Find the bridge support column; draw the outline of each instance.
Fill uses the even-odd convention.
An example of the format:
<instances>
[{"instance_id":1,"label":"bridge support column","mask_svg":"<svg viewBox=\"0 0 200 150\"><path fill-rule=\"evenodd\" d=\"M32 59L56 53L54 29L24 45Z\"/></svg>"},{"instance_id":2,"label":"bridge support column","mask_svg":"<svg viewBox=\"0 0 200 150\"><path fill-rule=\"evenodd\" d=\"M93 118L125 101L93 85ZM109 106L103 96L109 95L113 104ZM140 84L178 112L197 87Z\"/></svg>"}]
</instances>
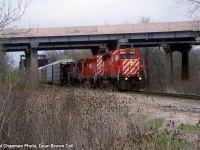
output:
<instances>
[{"instance_id":1,"label":"bridge support column","mask_svg":"<svg viewBox=\"0 0 200 150\"><path fill-rule=\"evenodd\" d=\"M100 45L102 46L93 47L95 48L91 49L93 55L101 54L105 53L108 49L106 45Z\"/></svg>"},{"instance_id":2,"label":"bridge support column","mask_svg":"<svg viewBox=\"0 0 200 150\"><path fill-rule=\"evenodd\" d=\"M25 52L26 56L26 68L25 66L26 70L26 86L29 88L38 88L39 86L39 80L38 63L38 56L37 52L38 44L32 44L29 49Z\"/></svg>"},{"instance_id":3,"label":"bridge support column","mask_svg":"<svg viewBox=\"0 0 200 150\"><path fill-rule=\"evenodd\" d=\"M189 80L189 51L191 50L191 46L188 44L164 44L166 45L162 45L162 47L165 51L166 52L165 57L165 66L166 82L166 87L170 87L168 86L171 85L173 81L173 67L172 56L172 52L177 51L181 52L182 54L182 65L181 76L181 80L184 81Z\"/></svg>"},{"instance_id":4,"label":"bridge support column","mask_svg":"<svg viewBox=\"0 0 200 150\"><path fill-rule=\"evenodd\" d=\"M170 45L170 48L174 51L180 51L178 52L182 53L182 63L181 76L181 80L184 81L189 80L189 51L191 50L191 46L188 44L174 44Z\"/></svg>"},{"instance_id":5,"label":"bridge support column","mask_svg":"<svg viewBox=\"0 0 200 150\"><path fill-rule=\"evenodd\" d=\"M95 48L91 49L92 53L92 55L97 55L99 52L99 47L97 46L98 47L93 47Z\"/></svg>"},{"instance_id":6,"label":"bridge support column","mask_svg":"<svg viewBox=\"0 0 200 150\"><path fill-rule=\"evenodd\" d=\"M182 66L181 75L181 79L182 81L189 80L189 50L186 50L182 52Z\"/></svg>"},{"instance_id":7,"label":"bridge support column","mask_svg":"<svg viewBox=\"0 0 200 150\"><path fill-rule=\"evenodd\" d=\"M110 42L106 44L109 51L116 50L117 48L117 44L118 46L117 41L113 41L111 42Z\"/></svg>"},{"instance_id":8,"label":"bridge support column","mask_svg":"<svg viewBox=\"0 0 200 150\"><path fill-rule=\"evenodd\" d=\"M172 54L172 50L168 44L164 45L162 45L162 47L165 51L165 81L166 83L165 84L167 89L172 83L173 81L173 65Z\"/></svg>"},{"instance_id":9,"label":"bridge support column","mask_svg":"<svg viewBox=\"0 0 200 150\"><path fill-rule=\"evenodd\" d=\"M109 51L114 50L121 48L127 48L127 46L131 48L133 46L129 43L127 42L130 40L126 39L120 39L107 43L107 47Z\"/></svg>"}]
</instances>

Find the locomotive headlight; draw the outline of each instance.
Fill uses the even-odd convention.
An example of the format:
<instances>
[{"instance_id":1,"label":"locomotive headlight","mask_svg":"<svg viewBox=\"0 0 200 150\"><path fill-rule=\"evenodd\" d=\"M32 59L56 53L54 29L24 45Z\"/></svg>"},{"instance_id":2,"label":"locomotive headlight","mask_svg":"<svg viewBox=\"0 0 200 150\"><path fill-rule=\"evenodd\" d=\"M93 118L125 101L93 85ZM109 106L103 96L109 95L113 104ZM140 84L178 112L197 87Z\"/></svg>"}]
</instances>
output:
<instances>
[{"instance_id":1,"label":"locomotive headlight","mask_svg":"<svg viewBox=\"0 0 200 150\"><path fill-rule=\"evenodd\" d=\"M132 66L133 65L133 61L131 61L130 65Z\"/></svg>"},{"instance_id":2,"label":"locomotive headlight","mask_svg":"<svg viewBox=\"0 0 200 150\"><path fill-rule=\"evenodd\" d=\"M128 79L126 76L125 80L127 81Z\"/></svg>"},{"instance_id":3,"label":"locomotive headlight","mask_svg":"<svg viewBox=\"0 0 200 150\"><path fill-rule=\"evenodd\" d=\"M139 77L139 80L142 80L142 77Z\"/></svg>"}]
</instances>

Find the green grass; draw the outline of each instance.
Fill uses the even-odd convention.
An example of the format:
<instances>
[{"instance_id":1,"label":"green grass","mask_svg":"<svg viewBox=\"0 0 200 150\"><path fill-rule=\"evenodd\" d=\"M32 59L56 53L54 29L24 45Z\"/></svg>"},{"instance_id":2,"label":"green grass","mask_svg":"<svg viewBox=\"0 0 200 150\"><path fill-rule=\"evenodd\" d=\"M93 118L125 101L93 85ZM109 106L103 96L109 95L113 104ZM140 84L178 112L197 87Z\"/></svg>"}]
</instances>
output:
<instances>
[{"instance_id":1,"label":"green grass","mask_svg":"<svg viewBox=\"0 0 200 150\"><path fill-rule=\"evenodd\" d=\"M187 147L188 145L189 147L189 143L182 139L177 135L173 132L171 130L171 132L163 130L159 130L158 132L157 130L156 137L156 141L155 141L157 149L163 150L168 149L182 149Z\"/></svg>"},{"instance_id":2,"label":"green grass","mask_svg":"<svg viewBox=\"0 0 200 150\"><path fill-rule=\"evenodd\" d=\"M177 129L179 129L183 131L200 131L200 127L196 126L198 125L188 124L182 124L178 126Z\"/></svg>"},{"instance_id":3,"label":"green grass","mask_svg":"<svg viewBox=\"0 0 200 150\"><path fill-rule=\"evenodd\" d=\"M149 120L148 123L153 129L158 130L161 126L162 128L163 121L164 123L164 118L156 118Z\"/></svg>"},{"instance_id":4,"label":"green grass","mask_svg":"<svg viewBox=\"0 0 200 150\"><path fill-rule=\"evenodd\" d=\"M126 107L122 107L121 106L120 111L121 116L122 116L127 119L130 117L129 114L129 109Z\"/></svg>"},{"instance_id":5,"label":"green grass","mask_svg":"<svg viewBox=\"0 0 200 150\"><path fill-rule=\"evenodd\" d=\"M155 134L154 135L154 139L153 137L156 147L156 149L162 150L169 149L179 149L186 148L188 145L189 144L179 137L179 135L174 131L169 131L161 129L160 129L162 126L164 122L164 118L155 118L150 120L149 119L148 123L152 129L153 129Z\"/></svg>"}]
</instances>

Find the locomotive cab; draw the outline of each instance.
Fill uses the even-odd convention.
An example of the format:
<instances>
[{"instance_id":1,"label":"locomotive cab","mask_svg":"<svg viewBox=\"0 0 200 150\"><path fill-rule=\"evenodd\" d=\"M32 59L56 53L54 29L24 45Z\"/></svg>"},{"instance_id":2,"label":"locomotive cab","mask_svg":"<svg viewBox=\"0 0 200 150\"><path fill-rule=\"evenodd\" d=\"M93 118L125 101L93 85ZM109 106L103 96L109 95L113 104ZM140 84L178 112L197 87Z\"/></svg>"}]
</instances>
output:
<instances>
[{"instance_id":1,"label":"locomotive cab","mask_svg":"<svg viewBox=\"0 0 200 150\"><path fill-rule=\"evenodd\" d=\"M141 53L136 49L127 48L123 49L119 49L119 54L118 52L119 60L117 61L118 69L117 79L118 83L118 87L122 89L129 87L128 89L133 89L138 91L139 89L144 88L144 78L143 63L141 57Z\"/></svg>"},{"instance_id":2,"label":"locomotive cab","mask_svg":"<svg viewBox=\"0 0 200 150\"><path fill-rule=\"evenodd\" d=\"M130 49L123 49L121 50L120 51L120 59L133 59L134 57L135 51Z\"/></svg>"}]
</instances>

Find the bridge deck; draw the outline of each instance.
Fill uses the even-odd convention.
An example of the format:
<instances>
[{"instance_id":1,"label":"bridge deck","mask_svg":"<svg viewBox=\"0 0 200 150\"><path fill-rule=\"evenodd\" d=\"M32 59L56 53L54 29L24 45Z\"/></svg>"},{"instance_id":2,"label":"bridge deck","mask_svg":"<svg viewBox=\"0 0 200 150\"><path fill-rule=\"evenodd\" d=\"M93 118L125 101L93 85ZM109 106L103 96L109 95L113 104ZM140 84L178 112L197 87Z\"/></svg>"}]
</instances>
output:
<instances>
[{"instance_id":1,"label":"bridge deck","mask_svg":"<svg viewBox=\"0 0 200 150\"><path fill-rule=\"evenodd\" d=\"M147 33L164 32L168 32L189 31L193 31L197 30L197 26L195 22L191 21L182 21L180 22L173 22L153 23L132 24L112 25L91 26L87 26L67 27L45 28L43 28L24 29L12 31L15 33L15 37L40 37L59 36L88 35L110 34L114 34L137 33ZM7 32L2 32L0 35L6 38Z\"/></svg>"},{"instance_id":2,"label":"bridge deck","mask_svg":"<svg viewBox=\"0 0 200 150\"><path fill-rule=\"evenodd\" d=\"M179 22L152 23L134 24L111 25L91 26L69 27L46 28L13 30L9 35L10 31L0 32L0 44L4 45L4 52L13 51L24 51L32 45L34 44L38 45L38 50L78 49L97 49L101 45L111 45L110 49L113 49L113 47L119 39L128 39L128 43L133 43L135 47L152 46L160 46L163 42L170 44L175 43L196 44L196 37L199 36L199 32L197 24L193 21L183 21Z\"/></svg>"}]
</instances>

